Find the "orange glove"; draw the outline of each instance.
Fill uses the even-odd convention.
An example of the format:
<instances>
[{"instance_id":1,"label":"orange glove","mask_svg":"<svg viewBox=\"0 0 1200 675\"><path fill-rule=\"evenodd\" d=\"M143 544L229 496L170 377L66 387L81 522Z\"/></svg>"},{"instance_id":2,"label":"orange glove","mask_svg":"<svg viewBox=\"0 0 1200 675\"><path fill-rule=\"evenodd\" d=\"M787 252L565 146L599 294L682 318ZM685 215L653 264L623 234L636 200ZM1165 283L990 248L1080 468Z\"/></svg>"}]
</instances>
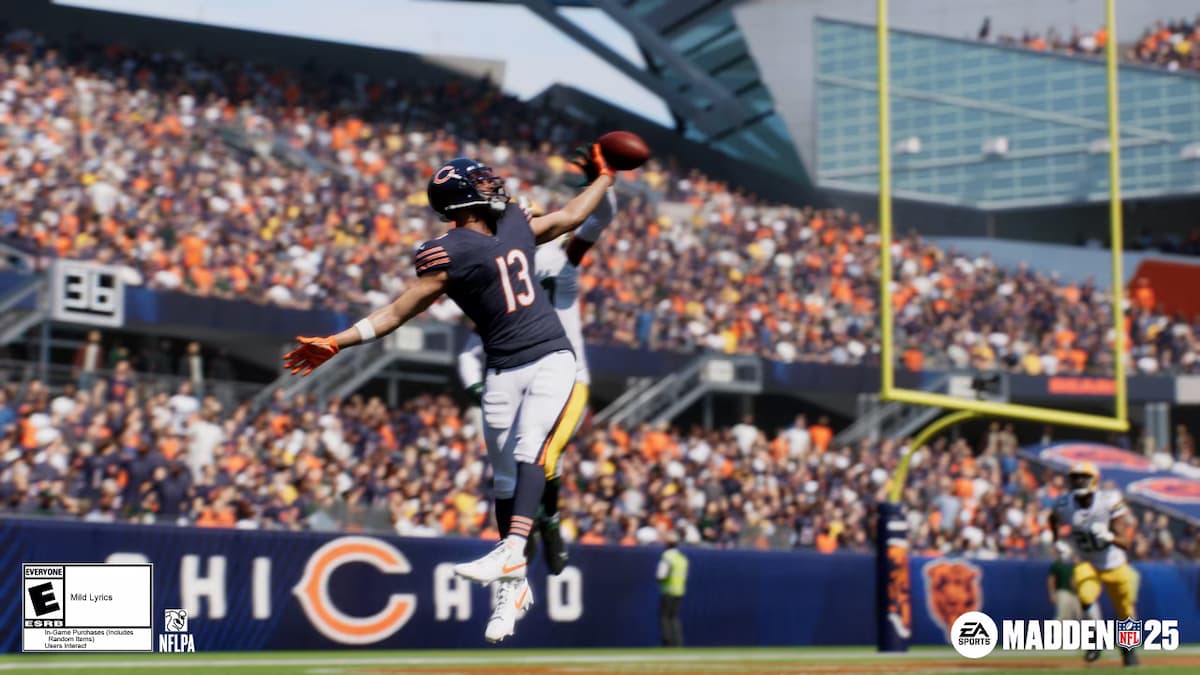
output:
<instances>
[{"instance_id":1,"label":"orange glove","mask_svg":"<svg viewBox=\"0 0 1200 675\"><path fill-rule=\"evenodd\" d=\"M590 150L590 161L597 175L605 175L615 178L617 172L609 166L603 154L601 147L599 143L592 143Z\"/></svg>"},{"instance_id":2,"label":"orange glove","mask_svg":"<svg viewBox=\"0 0 1200 675\"><path fill-rule=\"evenodd\" d=\"M579 146L574 152L574 158L571 162L584 174L585 179L579 186L583 187L589 185L601 175L607 175L615 178L616 172L608 164L598 143L594 143L590 146Z\"/></svg>"},{"instance_id":3,"label":"orange glove","mask_svg":"<svg viewBox=\"0 0 1200 675\"><path fill-rule=\"evenodd\" d=\"M298 374L306 376L341 350L332 337L296 337L301 345L284 356L285 366L293 375Z\"/></svg>"}]
</instances>

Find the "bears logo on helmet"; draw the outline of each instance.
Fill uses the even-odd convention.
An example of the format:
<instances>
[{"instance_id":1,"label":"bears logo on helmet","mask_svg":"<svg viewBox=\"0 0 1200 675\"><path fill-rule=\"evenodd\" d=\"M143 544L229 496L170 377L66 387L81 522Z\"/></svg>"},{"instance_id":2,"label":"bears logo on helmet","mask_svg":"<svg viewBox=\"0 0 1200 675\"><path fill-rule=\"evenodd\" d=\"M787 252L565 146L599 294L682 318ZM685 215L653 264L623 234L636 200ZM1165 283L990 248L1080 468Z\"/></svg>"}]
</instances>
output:
<instances>
[{"instance_id":1,"label":"bears logo on helmet","mask_svg":"<svg viewBox=\"0 0 1200 675\"><path fill-rule=\"evenodd\" d=\"M431 208L448 220L453 211L473 207L489 207L493 212L501 213L506 209L509 199L502 180L494 174L489 167L472 159L460 157L449 161L438 169L431 177L427 189L427 195Z\"/></svg>"}]
</instances>

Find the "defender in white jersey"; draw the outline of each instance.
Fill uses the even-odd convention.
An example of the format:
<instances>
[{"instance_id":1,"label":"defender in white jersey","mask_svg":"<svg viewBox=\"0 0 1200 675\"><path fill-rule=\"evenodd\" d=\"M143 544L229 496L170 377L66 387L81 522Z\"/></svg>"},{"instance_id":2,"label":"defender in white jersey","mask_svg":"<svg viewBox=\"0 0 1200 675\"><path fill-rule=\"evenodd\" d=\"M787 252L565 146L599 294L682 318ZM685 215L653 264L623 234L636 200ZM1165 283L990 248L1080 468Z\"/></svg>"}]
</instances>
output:
<instances>
[{"instance_id":1,"label":"defender in white jersey","mask_svg":"<svg viewBox=\"0 0 1200 675\"><path fill-rule=\"evenodd\" d=\"M1102 590L1107 590L1118 619L1135 618L1139 579L1137 571L1129 564L1126 551L1130 543L1126 535L1126 521L1130 513L1119 490L1099 490L1099 472L1091 461L1073 465L1067 477L1071 493L1058 497L1048 520L1056 541L1061 527L1068 527L1070 532L1068 539L1078 561L1073 572L1073 582L1086 618L1100 619L1099 597ZM1120 650L1126 665L1136 665L1136 651ZM1098 651L1089 651L1084 658L1093 662L1101 655Z\"/></svg>"},{"instance_id":2,"label":"defender in white jersey","mask_svg":"<svg viewBox=\"0 0 1200 675\"><path fill-rule=\"evenodd\" d=\"M535 256L535 274L539 283L545 290L576 353L585 354L580 303L579 269L584 257L614 218L616 207L615 193L610 188L601 203L580 228L570 235L538 247ZM576 385L590 386L590 376L586 356L577 356Z\"/></svg>"},{"instance_id":3,"label":"defender in white jersey","mask_svg":"<svg viewBox=\"0 0 1200 675\"><path fill-rule=\"evenodd\" d=\"M557 433L550 439L546 454L545 469L547 481L537 519L538 529L543 541L543 552L551 574L558 574L565 568L568 556L559 531L558 499L562 451L582 423L589 398L590 376L585 353L580 304L579 267L584 257L613 219L616 209L615 193L610 189L600 204L573 235L540 245L536 250L534 267L536 280L546 293L576 354L576 369L575 382ZM484 372L482 343L476 335L471 335L458 357L459 374L467 393L476 399L482 388ZM532 538L527 543L526 557L531 560L537 548ZM504 482L508 477L497 475L497 481ZM503 471L503 467L493 466L493 472Z\"/></svg>"}]
</instances>

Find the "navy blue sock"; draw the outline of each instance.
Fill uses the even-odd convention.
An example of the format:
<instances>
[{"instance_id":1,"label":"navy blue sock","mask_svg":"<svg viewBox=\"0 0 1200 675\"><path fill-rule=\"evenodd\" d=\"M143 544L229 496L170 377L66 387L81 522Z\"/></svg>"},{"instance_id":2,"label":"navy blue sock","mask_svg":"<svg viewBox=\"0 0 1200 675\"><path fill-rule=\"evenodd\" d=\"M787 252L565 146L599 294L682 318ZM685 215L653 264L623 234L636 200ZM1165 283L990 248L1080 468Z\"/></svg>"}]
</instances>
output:
<instances>
[{"instance_id":1,"label":"navy blue sock","mask_svg":"<svg viewBox=\"0 0 1200 675\"><path fill-rule=\"evenodd\" d=\"M518 472L512 518L512 524L509 530L508 538L520 537L522 546L529 535L532 528L537 509L541 500L546 481L544 467L534 464L520 462L517 466Z\"/></svg>"},{"instance_id":2,"label":"navy blue sock","mask_svg":"<svg viewBox=\"0 0 1200 675\"><path fill-rule=\"evenodd\" d=\"M559 497L560 477L546 480L541 500L542 512L546 519L552 518L557 514L559 506Z\"/></svg>"},{"instance_id":3,"label":"navy blue sock","mask_svg":"<svg viewBox=\"0 0 1200 675\"><path fill-rule=\"evenodd\" d=\"M501 540L507 537L510 529L513 512L514 498L509 497L507 498L497 498L495 502L495 509L497 525Z\"/></svg>"}]
</instances>

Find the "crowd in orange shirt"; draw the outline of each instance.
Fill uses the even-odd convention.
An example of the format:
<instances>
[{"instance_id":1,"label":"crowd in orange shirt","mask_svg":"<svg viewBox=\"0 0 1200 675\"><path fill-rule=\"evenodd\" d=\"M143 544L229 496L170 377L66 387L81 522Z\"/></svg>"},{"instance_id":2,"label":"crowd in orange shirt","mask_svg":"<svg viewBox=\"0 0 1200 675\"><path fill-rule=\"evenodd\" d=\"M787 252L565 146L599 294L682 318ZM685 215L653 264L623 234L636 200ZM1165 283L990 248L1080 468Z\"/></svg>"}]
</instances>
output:
<instances>
[{"instance_id":1,"label":"crowd in orange shirt","mask_svg":"<svg viewBox=\"0 0 1200 675\"><path fill-rule=\"evenodd\" d=\"M1193 19L1183 19L1158 22L1145 30L1141 36L1121 57L1126 61L1161 67L1171 71L1200 69L1200 17ZM1102 55L1108 42L1108 32L1103 26L1093 31L1080 31L1077 27L1068 35L1050 27L1045 34L1027 32L1020 36L1001 36L996 39L999 44L1017 45L1036 51L1051 51L1069 54L1088 55Z\"/></svg>"},{"instance_id":2,"label":"crowd in orange shirt","mask_svg":"<svg viewBox=\"0 0 1200 675\"><path fill-rule=\"evenodd\" d=\"M1130 57L1139 62L1163 67L1169 70L1200 70L1200 24L1195 20L1181 19L1176 21L1158 22L1155 26L1147 28L1136 44L1132 47Z\"/></svg>"},{"instance_id":3,"label":"crowd in orange shirt","mask_svg":"<svg viewBox=\"0 0 1200 675\"><path fill-rule=\"evenodd\" d=\"M1060 32L1052 26L1044 35L1027 31L1020 36L1001 35L997 39L998 44L1017 45L1036 51L1051 51L1069 54L1086 55L1098 55L1104 53L1108 40L1108 33L1106 28L1102 26L1092 31L1081 31L1076 27L1069 35Z\"/></svg>"},{"instance_id":4,"label":"crowd in orange shirt","mask_svg":"<svg viewBox=\"0 0 1200 675\"><path fill-rule=\"evenodd\" d=\"M0 58L0 238L43 254L89 259L125 266L128 283L224 298L241 298L299 308L320 307L358 313L395 298L411 278L414 245L442 231L425 201L426 178L440 162L459 153L478 157L494 166L511 190L548 209L566 200L576 180L563 153L595 133L553 111L523 104L485 83L408 85L262 67L242 62L143 54L115 46L75 45L66 53L20 31L9 35ZM581 295L587 336L590 341L670 350L754 353L773 360L859 364L877 360L878 231L853 212L765 204L736 187L663 160L623 177L618 216L581 271ZM1010 270L947 251L911 235L898 243L896 302L899 354L907 368L970 366L1030 373L1100 373L1112 370L1103 296L1029 270ZM1153 309L1139 310L1129 329L1138 362L1153 370L1198 370L1195 330ZM440 319L457 320L457 309L445 302L432 310Z\"/></svg>"},{"instance_id":5,"label":"crowd in orange shirt","mask_svg":"<svg viewBox=\"0 0 1200 675\"><path fill-rule=\"evenodd\" d=\"M83 390L51 395L41 383L0 389L0 509L11 515L81 518L92 523L121 521L231 528L386 532L409 536L498 537L491 514L490 473L479 430L478 409L462 409L449 395L418 395L391 410L379 400L356 396L321 407L308 400L277 397L257 415L245 403L226 409L214 396L197 397L185 381L174 392L126 367ZM678 531L685 542L696 545L774 549L809 548L828 553L872 550L874 504L885 495L901 446L888 440L838 448L828 419L800 417L771 433L749 422L717 430L652 425L594 428L579 434L563 457L562 530L568 542L629 546L660 544L666 531ZM1064 488L1061 476L1046 477L1018 457L1013 430L996 425L976 444L941 441L915 453L905 495L914 552L981 557L1038 556L1050 552L1044 511ZM1171 528L1151 513L1143 522L1133 551L1140 557L1195 556L1195 534Z\"/></svg>"}]
</instances>

